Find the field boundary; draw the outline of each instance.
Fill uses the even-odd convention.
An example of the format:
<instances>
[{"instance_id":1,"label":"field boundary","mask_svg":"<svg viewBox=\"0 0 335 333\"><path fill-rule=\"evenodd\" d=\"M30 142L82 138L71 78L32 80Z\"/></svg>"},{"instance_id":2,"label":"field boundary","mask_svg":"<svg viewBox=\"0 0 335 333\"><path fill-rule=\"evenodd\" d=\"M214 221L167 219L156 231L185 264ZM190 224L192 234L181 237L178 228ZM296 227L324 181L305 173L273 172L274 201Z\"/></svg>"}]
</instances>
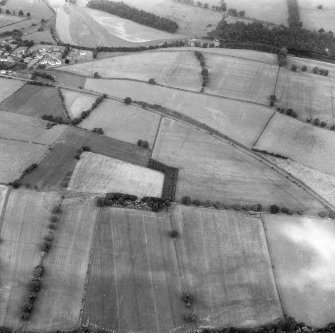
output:
<instances>
[{"instance_id":1,"label":"field boundary","mask_svg":"<svg viewBox=\"0 0 335 333\"><path fill-rule=\"evenodd\" d=\"M152 150L150 155L150 159L152 159L152 155L155 148L155 147L157 140L160 130L161 124L164 118L164 116L162 115L160 115L160 120L158 124L156 133L152 146Z\"/></svg>"},{"instance_id":2,"label":"field boundary","mask_svg":"<svg viewBox=\"0 0 335 333\"><path fill-rule=\"evenodd\" d=\"M273 112L273 113L266 124L265 125L263 129L257 138L255 142L252 146L251 149L254 148L261 137L268 126L276 114L277 113L275 109Z\"/></svg>"},{"instance_id":3,"label":"field boundary","mask_svg":"<svg viewBox=\"0 0 335 333\"><path fill-rule=\"evenodd\" d=\"M21 20L20 20L16 22L10 23L6 25L0 27L0 28L4 28L12 25L17 25L15 24L21 23L25 21L30 20L30 18L26 18ZM8 14L3 14L6 15Z\"/></svg>"},{"instance_id":4,"label":"field boundary","mask_svg":"<svg viewBox=\"0 0 335 333\"><path fill-rule=\"evenodd\" d=\"M7 187L7 191L5 200L3 205L2 210L0 217L0 236L1 234L3 224L6 211L9 198L11 192L11 188L9 187Z\"/></svg>"}]
</instances>

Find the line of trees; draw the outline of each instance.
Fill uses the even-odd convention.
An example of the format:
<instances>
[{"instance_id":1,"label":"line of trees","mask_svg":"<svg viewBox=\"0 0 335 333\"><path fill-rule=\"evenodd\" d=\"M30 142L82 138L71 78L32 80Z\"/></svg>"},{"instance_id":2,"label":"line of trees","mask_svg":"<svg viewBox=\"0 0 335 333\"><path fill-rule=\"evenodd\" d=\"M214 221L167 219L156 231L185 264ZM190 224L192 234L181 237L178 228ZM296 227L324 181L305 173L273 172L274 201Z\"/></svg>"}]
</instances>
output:
<instances>
[{"instance_id":1,"label":"line of trees","mask_svg":"<svg viewBox=\"0 0 335 333\"><path fill-rule=\"evenodd\" d=\"M287 0L288 14L289 14L288 19L288 23L290 28L298 28L302 27L302 22L300 21L300 17L299 8L297 0Z\"/></svg>"},{"instance_id":2,"label":"line of trees","mask_svg":"<svg viewBox=\"0 0 335 333\"><path fill-rule=\"evenodd\" d=\"M202 85L201 92L203 92L205 87L208 85L209 79L209 73L208 69L206 65L204 54L198 51L195 51L194 53L196 57L199 61L202 69L201 73L202 77Z\"/></svg>"},{"instance_id":3,"label":"line of trees","mask_svg":"<svg viewBox=\"0 0 335 333\"><path fill-rule=\"evenodd\" d=\"M9 182L8 185L11 186L16 189L20 187L22 181L25 176L35 170L38 166L38 164L37 163L33 163L23 171L22 175L17 179L12 182Z\"/></svg>"},{"instance_id":4,"label":"line of trees","mask_svg":"<svg viewBox=\"0 0 335 333\"><path fill-rule=\"evenodd\" d=\"M173 33L177 31L179 27L177 23L169 19L161 17L151 13L143 11L125 4L121 2L117 2L105 0L92 0L88 2L87 7L104 11L109 13L135 22L141 24L157 29Z\"/></svg>"}]
</instances>

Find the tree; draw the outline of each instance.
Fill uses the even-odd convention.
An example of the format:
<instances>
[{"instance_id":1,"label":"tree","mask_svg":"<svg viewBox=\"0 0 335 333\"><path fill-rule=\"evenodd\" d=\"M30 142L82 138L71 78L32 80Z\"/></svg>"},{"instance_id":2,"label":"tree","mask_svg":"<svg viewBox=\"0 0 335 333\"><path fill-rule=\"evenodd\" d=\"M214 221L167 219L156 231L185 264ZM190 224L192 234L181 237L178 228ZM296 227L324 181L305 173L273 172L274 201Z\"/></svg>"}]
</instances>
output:
<instances>
[{"instance_id":1,"label":"tree","mask_svg":"<svg viewBox=\"0 0 335 333\"><path fill-rule=\"evenodd\" d=\"M279 213L280 209L278 205L274 204L275 205L271 205L270 208L270 212L271 214L275 214Z\"/></svg>"},{"instance_id":2,"label":"tree","mask_svg":"<svg viewBox=\"0 0 335 333\"><path fill-rule=\"evenodd\" d=\"M308 66L303 65L301 68L302 71L305 72L306 72L308 68L306 67Z\"/></svg>"},{"instance_id":3,"label":"tree","mask_svg":"<svg viewBox=\"0 0 335 333\"><path fill-rule=\"evenodd\" d=\"M24 14L22 10L19 11L19 16L24 16Z\"/></svg>"},{"instance_id":4,"label":"tree","mask_svg":"<svg viewBox=\"0 0 335 333\"><path fill-rule=\"evenodd\" d=\"M27 12L26 16L29 17L31 16L30 12Z\"/></svg>"},{"instance_id":5,"label":"tree","mask_svg":"<svg viewBox=\"0 0 335 333\"><path fill-rule=\"evenodd\" d=\"M245 16L245 12L246 11L243 10L239 11L239 15L240 17L244 17Z\"/></svg>"},{"instance_id":6,"label":"tree","mask_svg":"<svg viewBox=\"0 0 335 333\"><path fill-rule=\"evenodd\" d=\"M316 7L321 10L323 9L323 5L321 4Z\"/></svg>"},{"instance_id":7,"label":"tree","mask_svg":"<svg viewBox=\"0 0 335 333\"><path fill-rule=\"evenodd\" d=\"M154 78L150 78L148 82L148 83L153 85L157 83L156 82Z\"/></svg>"},{"instance_id":8,"label":"tree","mask_svg":"<svg viewBox=\"0 0 335 333\"><path fill-rule=\"evenodd\" d=\"M130 97L126 97L124 100L124 104L129 105L132 103L132 99Z\"/></svg>"},{"instance_id":9,"label":"tree","mask_svg":"<svg viewBox=\"0 0 335 333\"><path fill-rule=\"evenodd\" d=\"M297 71L297 67L294 63L291 67L291 70L295 72Z\"/></svg>"},{"instance_id":10,"label":"tree","mask_svg":"<svg viewBox=\"0 0 335 333\"><path fill-rule=\"evenodd\" d=\"M184 196L182 199L182 204L185 205L190 205L191 203L191 198L188 196Z\"/></svg>"}]
</instances>

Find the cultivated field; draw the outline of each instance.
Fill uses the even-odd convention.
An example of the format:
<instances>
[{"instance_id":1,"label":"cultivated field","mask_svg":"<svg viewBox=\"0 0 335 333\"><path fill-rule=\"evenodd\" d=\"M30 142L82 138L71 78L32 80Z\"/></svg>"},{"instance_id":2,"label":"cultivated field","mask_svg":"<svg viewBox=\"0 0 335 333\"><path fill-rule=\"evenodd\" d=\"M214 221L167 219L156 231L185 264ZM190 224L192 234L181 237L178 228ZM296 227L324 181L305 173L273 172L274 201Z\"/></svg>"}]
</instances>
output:
<instances>
[{"instance_id":1,"label":"cultivated field","mask_svg":"<svg viewBox=\"0 0 335 333\"><path fill-rule=\"evenodd\" d=\"M270 168L265 166L262 162L222 141L215 139L211 136L166 118L162 122L152 158L170 166L180 168L178 178L176 197L179 201L184 195L203 201L210 200L214 201L218 200L228 205L247 205L259 203L266 207L275 203L279 205L294 209L300 208L306 211L314 211L318 212L322 209L322 205L303 190Z\"/></svg>"},{"instance_id":2,"label":"cultivated field","mask_svg":"<svg viewBox=\"0 0 335 333\"><path fill-rule=\"evenodd\" d=\"M16 23L25 19L26 19L26 17L22 17L24 18L17 16L7 15L1 14L0 17L0 27L4 27L9 25L13 25L11 24Z\"/></svg>"},{"instance_id":3,"label":"cultivated field","mask_svg":"<svg viewBox=\"0 0 335 333\"><path fill-rule=\"evenodd\" d=\"M64 97L65 105L68 111L69 115L71 119L75 118L80 117L81 113L86 110L90 108L95 101L97 97L95 96L90 95L81 93L74 91L63 89L62 88L62 93Z\"/></svg>"},{"instance_id":4,"label":"cultivated field","mask_svg":"<svg viewBox=\"0 0 335 333\"><path fill-rule=\"evenodd\" d=\"M4 209L6 204L6 200L8 192L8 187L1 185L0 186L0 216L2 216L2 213ZM2 226L2 222L1 221L0 227L1 227ZM1 228L0 228L0 232L1 232Z\"/></svg>"},{"instance_id":5,"label":"cultivated field","mask_svg":"<svg viewBox=\"0 0 335 333\"><path fill-rule=\"evenodd\" d=\"M115 159L92 153L83 153L74 171L69 185L69 189L81 192L98 193L117 192L135 195L139 197L151 196L154 197L161 197L164 180L164 174L153 170L128 163Z\"/></svg>"},{"instance_id":6,"label":"cultivated field","mask_svg":"<svg viewBox=\"0 0 335 333\"><path fill-rule=\"evenodd\" d=\"M4 100L10 96L14 93L20 88L24 85L24 82L19 80L9 79L4 78L0 78L0 102ZM0 108L2 111L3 109L0 106Z\"/></svg>"},{"instance_id":7,"label":"cultivated field","mask_svg":"<svg viewBox=\"0 0 335 333\"><path fill-rule=\"evenodd\" d=\"M63 182L71 175L77 162L75 156L78 150L85 146L89 146L94 153L121 160L138 165L147 166L150 158L150 150L145 149L120 141L116 140L73 127L69 127L67 131L56 141L52 149L44 158L40 163L38 168L24 178L23 183L41 188L52 189L58 189L68 185Z\"/></svg>"},{"instance_id":8,"label":"cultivated field","mask_svg":"<svg viewBox=\"0 0 335 333\"><path fill-rule=\"evenodd\" d=\"M192 118L213 128L245 145L252 146L260 135L264 127L271 117L273 110L259 105L215 97L209 97L203 94L199 94L190 92L186 92L135 82L108 80L102 80L88 79L84 88L91 90L109 94L122 98L129 96L134 100L141 101L145 101L154 104L159 104Z\"/></svg>"},{"instance_id":9,"label":"cultivated field","mask_svg":"<svg viewBox=\"0 0 335 333\"><path fill-rule=\"evenodd\" d=\"M50 10L44 1L40 0L8 0L8 1L4 7L6 9L10 9L11 11L15 10L18 13L19 10L22 9L24 13L30 12L32 18L40 19L42 18L47 19L51 19L53 15L52 11Z\"/></svg>"},{"instance_id":10,"label":"cultivated field","mask_svg":"<svg viewBox=\"0 0 335 333\"><path fill-rule=\"evenodd\" d=\"M39 144L31 144L27 142L22 142L3 139L0 139L0 183L7 183L13 181L17 179L22 175L23 171L33 163L35 163L39 161L47 150L47 146Z\"/></svg>"},{"instance_id":11,"label":"cultivated field","mask_svg":"<svg viewBox=\"0 0 335 333\"><path fill-rule=\"evenodd\" d=\"M325 31L335 31L335 6L334 1L330 0L325 0L321 1L315 0L305 0L303 1L299 1L299 6L300 18L303 24L303 28L314 30L318 30L323 27ZM316 7L322 3L324 9L320 10Z\"/></svg>"},{"instance_id":12,"label":"cultivated field","mask_svg":"<svg viewBox=\"0 0 335 333\"><path fill-rule=\"evenodd\" d=\"M319 128L296 120L284 115L277 113L273 118L256 144L255 148L283 155L297 162L331 175L335 175L335 157L333 153L335 141L335 135L332 131Z\"/></svg>"},{"instance_id":13,"label":"cultivated field","mask_svg":"<svg viewBox=\"0 0 335 333\"><path fill-rule=\"evenodd\" d=\"M44 31L40 31L34 32L26 36L30 39L28 40L32 40L36 43L45 42L51 43L55 43L55 41L52 36L49 29L45 29Z\"/></svg>"},{"instance_id":14,"label":"cultivated field","mask_svg":"<svg viewBox=\"0 0 335 333\"><path fill-rule=\"evenodd\" d=\"M0 137L6 139L20 140L25 141L42 144L50 145L63 133L67 126L59 125L55 126L48 130L47 127L47 122L36 118L8 112L0 111Z\"/></svg>"},{"instance_id":15,"label":"cultivated field","mask_svg":"<svg viewBox=\"0 0 335 333\"><path fill-rule=\"evenodd\" d=\"M1 263L0 270L0 288L1 292L0 305L0 326L7 326L17 329L22 326L21 317L21 308L28 292L27 285L32 278L32 273L33 269L39 262L41 254L40 245L43 241L43 236L46 235L51 210L59 199L59 194L28 191L22 190L11 191L8 201L0 236L2 240L0 247L0 259Z\"/></svg>"},{"instance_id":16,"label":"cultivated field","mask_svg":"<svg viewBox=\"0 0 335 333\"><path fill-rule=\"evenodd\" d=\"M269 96L274 93L278 70L278 66L266 64L264 63L220 56L221 55L205 54L206 64L209 71L209 85L205 88L205 92L228 97L266 104L269 105Z\"/></svg>"},{"instance_id":17,"label":"cultivated field","mask_svg":"<svg viewBox=\"0 0 335 333\"><path fill-rule=\"evenodd\" d=\"M333 265L335 258L335 249L334 245L335 237L335 226L333 221L316 218L306 217L297 217L264 215L271 256L273 261L275 274L284 310L287 315L292 316L298 321L302 321L309 325L314 325L320 327L324 326L334 320L334 314L335 306L333 300L335 296L335 277Z\"/></svg>"},{"instance_id":18,"label":"cultivated field","mask_svg":"<svg viewBox=\"0 0 335 333\"><path fill-rule=\"evenodd\" d=\"M53 88L36 86L34 85L26 85L20 89L0 104L0 110L22 114L35 117L40 117L45 114L50 115L57 116L66 117L59 95L58 90Z\"/></svg>"},{"instance_id":19,"label":"cultivated field","mask_svg":"<svg viewBox=\"0 0 335 333\"><path fill-rule=\"evenodd\" d=\"M150 53L146 52L144 53L135 53L117 57L113 57L95 61L67 66L58 67L60 70L93 77L94 73L98 73L102 78L126 78L147 81L153 77L157 83L174 87L197 91L200 91L202 82L200 63L192 52L154 52Z\"/></svg>"},{"instance_id":20,"label":"cultivated field","mask_svg":"<svg viewBox=\"0 0 335 333\"><path fill-rule=\"evenodd\" d=\"M72 74L72 73L61 72L53 69L50 69L45 72L54 76L57 83L76 88L84 87L86 81L86 77Z\"/></svg>"},{"instance_id":21,"label":"cultivated field","mask_svg":"<svg viewBox=\"0 0 335 333\"><path fill-rule=\"evenodd\" d=\"M96 219L98 211L91 199L87 198L74 196L63 200L61 218L52 244L52 248L48 254L44 262L46 271L46 275L43 279L43 292L39 295L33 315L28 325L28 329L41 331L41 332L72 329L79 327L79 317L82 306L82 301L90 256L90 250L92 246Z\"/></svg>"},{"instance_id":22,"label":"cultivated field","mask_svg":"<svg viewBox=\"0 0 335 333\"><path fill-rule=\"evenodd\" d=\"M276 91L277 101L278 99L277 105L286 109L291 108L296 111L299 117L305 121L307 117L316 118L325 121L330 125L334 125L333 95L335 92L335 83L334 81L320 75L291 71L282 69L281 68Z\"/></svg>"},{"instance_id":23,"label":"cultivated field","mask_svg":"<svg viewBox=\"0 0 335 333\"><path fill-rule=\"evenodd\" d=\"M134 144L140 139L148 142L150 147L153 147L160 120L160 116L154 113L129 105L124 104L113 100L109 100L105 99L90 115L90 116L82 121L79 126L91 130L94 128L102 128L106 136L116 139Z\"/></svg>"}]
</instances>

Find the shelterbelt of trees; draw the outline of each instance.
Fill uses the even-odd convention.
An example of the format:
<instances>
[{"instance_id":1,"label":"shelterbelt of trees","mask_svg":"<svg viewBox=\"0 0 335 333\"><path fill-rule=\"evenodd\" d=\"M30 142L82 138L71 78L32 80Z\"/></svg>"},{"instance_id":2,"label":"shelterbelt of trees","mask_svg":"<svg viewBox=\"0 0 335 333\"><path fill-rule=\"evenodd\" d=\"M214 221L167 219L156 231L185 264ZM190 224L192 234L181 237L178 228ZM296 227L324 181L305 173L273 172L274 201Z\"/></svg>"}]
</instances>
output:
<instances>
[{"instance_id":1,"label":"shelterbelt of trees","mask_svg":"<svg viewBox=\"0 0 335 333\"><path fill-rule=\"evenodd\" d=\"M100 10L135 22L141 24L157 29L165 31L172 33L175 33L179 27L177 23L169 19L161 17L151 13L143 11L125 4L121 2L117 2L105 0L90 0L87 5L87 7Z\"/></svg>"}]
</instances>

